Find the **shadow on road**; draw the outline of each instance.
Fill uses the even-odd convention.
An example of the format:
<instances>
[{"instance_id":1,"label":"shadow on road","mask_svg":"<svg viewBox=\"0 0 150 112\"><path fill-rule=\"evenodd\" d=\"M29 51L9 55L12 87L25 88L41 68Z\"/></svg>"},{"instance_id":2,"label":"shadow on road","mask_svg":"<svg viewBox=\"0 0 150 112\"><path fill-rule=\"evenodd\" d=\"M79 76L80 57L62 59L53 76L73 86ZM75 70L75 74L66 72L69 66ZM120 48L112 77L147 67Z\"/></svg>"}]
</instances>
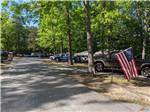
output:
<instances>
[{"instance_id":1,"label":"shadow on road","mask_svg":"<svg viewBox=\"0 0 150 112\"><path fill-rule=\"evenodd\" d=\"M70 67L62 65L49 65L41 63L25 63L23 64L19 64L15 66L11 69L6 71L1 74L2 78L1 84L2 84L1 88L2 92L1 91L2 112L21 112L33 110L37 108L42 108L43 105L51 104L49 108L53 108L62 107L67 105L67 101L73 101L77 98L75 96L81 95L86 96L84 95L91 92L91 90L82 85L81 85L70 77L66 76L66 75L70 74L74 75L79 74L83 75L87 74L85 69L82 69L74 67ZM94 102L99 104L112 103L116 102L116 103L121 101L115 101L114 102L110 100L106 101L106 100L98 102L94 100L82 104L84 105L89 103L89 104ZM98 75L95 77L101 77L99 80L104 81L107 76L102 75ZM99 91L100 92L107 92L107 89ZM86 81L92 81L87 79ZM108 88L109 90L109 85Z\"/></svg>"},{"instance_id":2,"label":"shadow on road","mask_svg":"<svg viewBox=\"0 0 150 112\"><path fill-rule=\"evenodd\" d=\"M22 65L17 65L14 69L3 72L1 76L5 78L1 81L2 86L1 91L2 89L2 112L20 112L33 109L43 105L47 103L55 102L63 100L73 100L72 96L80 94L82 94L90 92L90 90L89 89L84 87L85 86L79 86L79 84L74 81L70 81L69 77L64 76L68 70L63 68L57 69L60 67L56 66L50 66L50 69L47 65L43 64L26 64ZM74 69L69 69L70 72L74 71L72 70ZM62 104L63 107L66 104Z\"/></svg>"}]
</instances>

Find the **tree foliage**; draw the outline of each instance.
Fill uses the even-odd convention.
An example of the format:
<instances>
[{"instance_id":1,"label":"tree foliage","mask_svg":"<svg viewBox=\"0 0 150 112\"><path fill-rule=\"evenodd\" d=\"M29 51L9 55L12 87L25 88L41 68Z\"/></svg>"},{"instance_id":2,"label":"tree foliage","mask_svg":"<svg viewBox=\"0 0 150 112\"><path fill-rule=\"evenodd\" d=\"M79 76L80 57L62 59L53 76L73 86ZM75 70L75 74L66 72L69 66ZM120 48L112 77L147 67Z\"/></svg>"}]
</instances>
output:
<instances>
[{"instance_id":1,"label":"tree foliage","mask_svg":"<svg viewBox=\"0 0 150 112\"><path fill-rule=\"evenodd\" d=\"M57 53L64 52L68 52L68 35L67 31L70 30L71 42L72 48L72 52L74 53L82 51L87 50L86 30L86 26L84 5L82 1L35 1L34 0L29 2L23 2L19 3L14 1L3 1L2 5L1 18L1 45L0 45L2 49L18 51L22 52L25 51L35 51L39 49L39 48L48 52L53 52ZM148 1L90 1L90 6L91 10L90 14L91 20L91 29L93 36L93 42L94 52L101 50L103 51L106 50L112 51L113 50L121 50L129 47L133 47L135 54L140 58L145 54L146 58L150 58L150 2ZM69 10L69 24L66 23L67 16L66 15L66 6ZM29 24L37 24L37 29L36 27L34 31ZM23 47L20 45L24 45Z\"/></svg>"}]
</instances>

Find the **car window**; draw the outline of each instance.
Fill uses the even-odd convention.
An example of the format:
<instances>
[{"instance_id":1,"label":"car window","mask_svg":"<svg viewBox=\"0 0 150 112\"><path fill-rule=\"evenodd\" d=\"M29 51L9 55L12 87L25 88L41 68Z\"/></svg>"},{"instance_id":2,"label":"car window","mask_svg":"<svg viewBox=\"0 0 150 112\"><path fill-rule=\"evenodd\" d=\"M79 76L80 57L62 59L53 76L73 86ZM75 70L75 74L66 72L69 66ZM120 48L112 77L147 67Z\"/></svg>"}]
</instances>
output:
<instances>
[{"instance_id":1,"label":"car window","mask_svg":"<svg viewBox=\"0 0 150 112\"><path fill-rule=\"evenodd\" d=\"M61 56L64 56L64 54L61 54Z\"/></svg>"},{"instance_id":2,"label":"car window","mask_svg":"<svg viewBox=\"0 0 150 112\"><path fill-rule=\"evenodd\" d=\"M112 53L111 55L111 59L116 60L116 53Z\"/></svg>"},{"instance_id":3,"label":"car window","mask_svg":"<svg viewBox=\"0 0 150 112\"><path fill-rule=\"evenodd\" d=\"M108 59L110 59L110 55L108 53L105 57Z\"/></svg>"}]
</instances>

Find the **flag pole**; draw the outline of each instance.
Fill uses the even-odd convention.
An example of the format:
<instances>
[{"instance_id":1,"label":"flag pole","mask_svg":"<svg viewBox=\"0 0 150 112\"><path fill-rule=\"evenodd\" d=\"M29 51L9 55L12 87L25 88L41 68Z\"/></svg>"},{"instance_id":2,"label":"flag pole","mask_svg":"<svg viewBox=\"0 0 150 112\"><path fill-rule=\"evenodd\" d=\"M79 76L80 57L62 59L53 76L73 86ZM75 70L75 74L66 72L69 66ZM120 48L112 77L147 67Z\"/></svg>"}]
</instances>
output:
<instances>
[{"instance_id":1,"label":"flag pole","mask_svg":"<svg viewBox=\"0 0 150 112\"><path fill-rule=\"evenodd\" d=\"M113 83L113 77L114 73L113 75L112 73L110 82ZM111 71L113 74L113 68L111 66Z\"/></svg>"}]
</instances>

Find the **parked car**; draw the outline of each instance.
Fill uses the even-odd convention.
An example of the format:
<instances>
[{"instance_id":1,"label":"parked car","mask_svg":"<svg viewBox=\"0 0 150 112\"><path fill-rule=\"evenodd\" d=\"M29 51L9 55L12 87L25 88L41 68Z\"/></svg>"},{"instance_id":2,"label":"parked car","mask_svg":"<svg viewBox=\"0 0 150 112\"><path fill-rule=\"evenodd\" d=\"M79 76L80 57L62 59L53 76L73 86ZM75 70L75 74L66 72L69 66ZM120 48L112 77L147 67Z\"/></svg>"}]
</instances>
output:
<instances>
[{"instance_id":1,"label":"parked car","mask_svg":"<svg viewBox=\"0 0 150 112\"><path fill-rule=\"evenodd\" d=\"M57 61L63 62L67 62L69 58L69 55L64 53L62 54L58 54L54 56L54 60ZM77 57L75 56L72 57L73 62L77 62Z\"/></svg>"},{"instance_id":2,"label":"parked car","mask_svg":"<svg viewBox=\"0 0 150 112\"><path fill-rule=\"evenodd\" d=\"M1 50L0 52L1 58L1 62L7 61L8 57L8 52L6 51Z\"/></svg>"},{"instance_id":3,"label":"parked car","mask_svg":"<svg viewBox=\"0 0 150 112\"><path fill-rule=\"evenodd\" d=\"M50 60L54 60L55 59L55 55L50 55L49 58Z\"/></svg>"},{"instance_id":4,"label":"parked car","mask_svg":"<svg viewBox=\"0 0 150 112\"><path fill-rule=\"evenodd\" d=\"M13 59L13 52L8 52L8 61L12 61Z\"/></svg>"},{"instance_id":5,"label":"parked car","mask_svg":"<svg viewBox=\"0 0 150 112\"><path fill-rule=\"evenodd\" d=\"M49 57L47 53L39 53L39 57L44 58L48 58Z\"/></svg>"},{"instance_id":6,"label":"parked car","mask_svg":"<svg viewBox=\"0 0 150 112\"><path fill-rule=\"evenodd\" d=\"M119 52L111 52L111 53L106 55L102 57L97 57L94 59L95 71L100 72L101 72L105 69L108 68L115 69L115 68L119 69L121 68L119 63L117 59L115 54ZM146 76L150 76L150 60L145 60L135 59L136 66L138 70L141 74L141 75Z\"/></svg>"},{"instance_id":7,"label":"parked car","mask_svg":"<svg viewBox=\"0 0 150 112\"><path fill-rule=\"evenodd\" d=\"M10 52L2 50L0 52L1 58L1 62L10 61L14 60L13 59L13 52Z\"/></svg>"},{"instance_id":8,"label":"parked car","mask_svg":"<svg viewBox=\"0 0 150 112\"><path fill-rule=\"evenodd\" d=\"M77 62L82 63L87 63L88 61L88 56L82 55L76 55Z\"/></svg>"},{"instance_id":9,"label":"parked car","mask_svg":"<svg viewBox=\"0 0 150 112\"><path fill-rule=\"evenodd\" d=\"M22 53L15 53L15 56L19 57L23 57L25 55Z\"/></svg>"},{"instance_id":10,"label":"parked car","mask_svg":"<svg viewBox=\"0 0 150 112\"><path fill-rule=\"evenodd\" d=\"M83 52L75 53L75 55L79 63L87 63L88 61L88 51L81 51Z\"/></svg>"},{"instance_id":11,"label":"parked car","mask_svg":"<svg viewBox=\"0 0 150 112\"><path fill-rule=\"evenodd\" d=\"M30 57L40 57L40 54L38 53L31 53Z\"/></svg>"},{"instance_id":12,"label":"parked car","mask_svg":"<svg viewBox=\"0 0 150 112\"><path fill-rule=\"evenodd\" d=\"M30 57L31 56L30 53L24 53L24 57Z\"/></svg>"}]
</instances>

